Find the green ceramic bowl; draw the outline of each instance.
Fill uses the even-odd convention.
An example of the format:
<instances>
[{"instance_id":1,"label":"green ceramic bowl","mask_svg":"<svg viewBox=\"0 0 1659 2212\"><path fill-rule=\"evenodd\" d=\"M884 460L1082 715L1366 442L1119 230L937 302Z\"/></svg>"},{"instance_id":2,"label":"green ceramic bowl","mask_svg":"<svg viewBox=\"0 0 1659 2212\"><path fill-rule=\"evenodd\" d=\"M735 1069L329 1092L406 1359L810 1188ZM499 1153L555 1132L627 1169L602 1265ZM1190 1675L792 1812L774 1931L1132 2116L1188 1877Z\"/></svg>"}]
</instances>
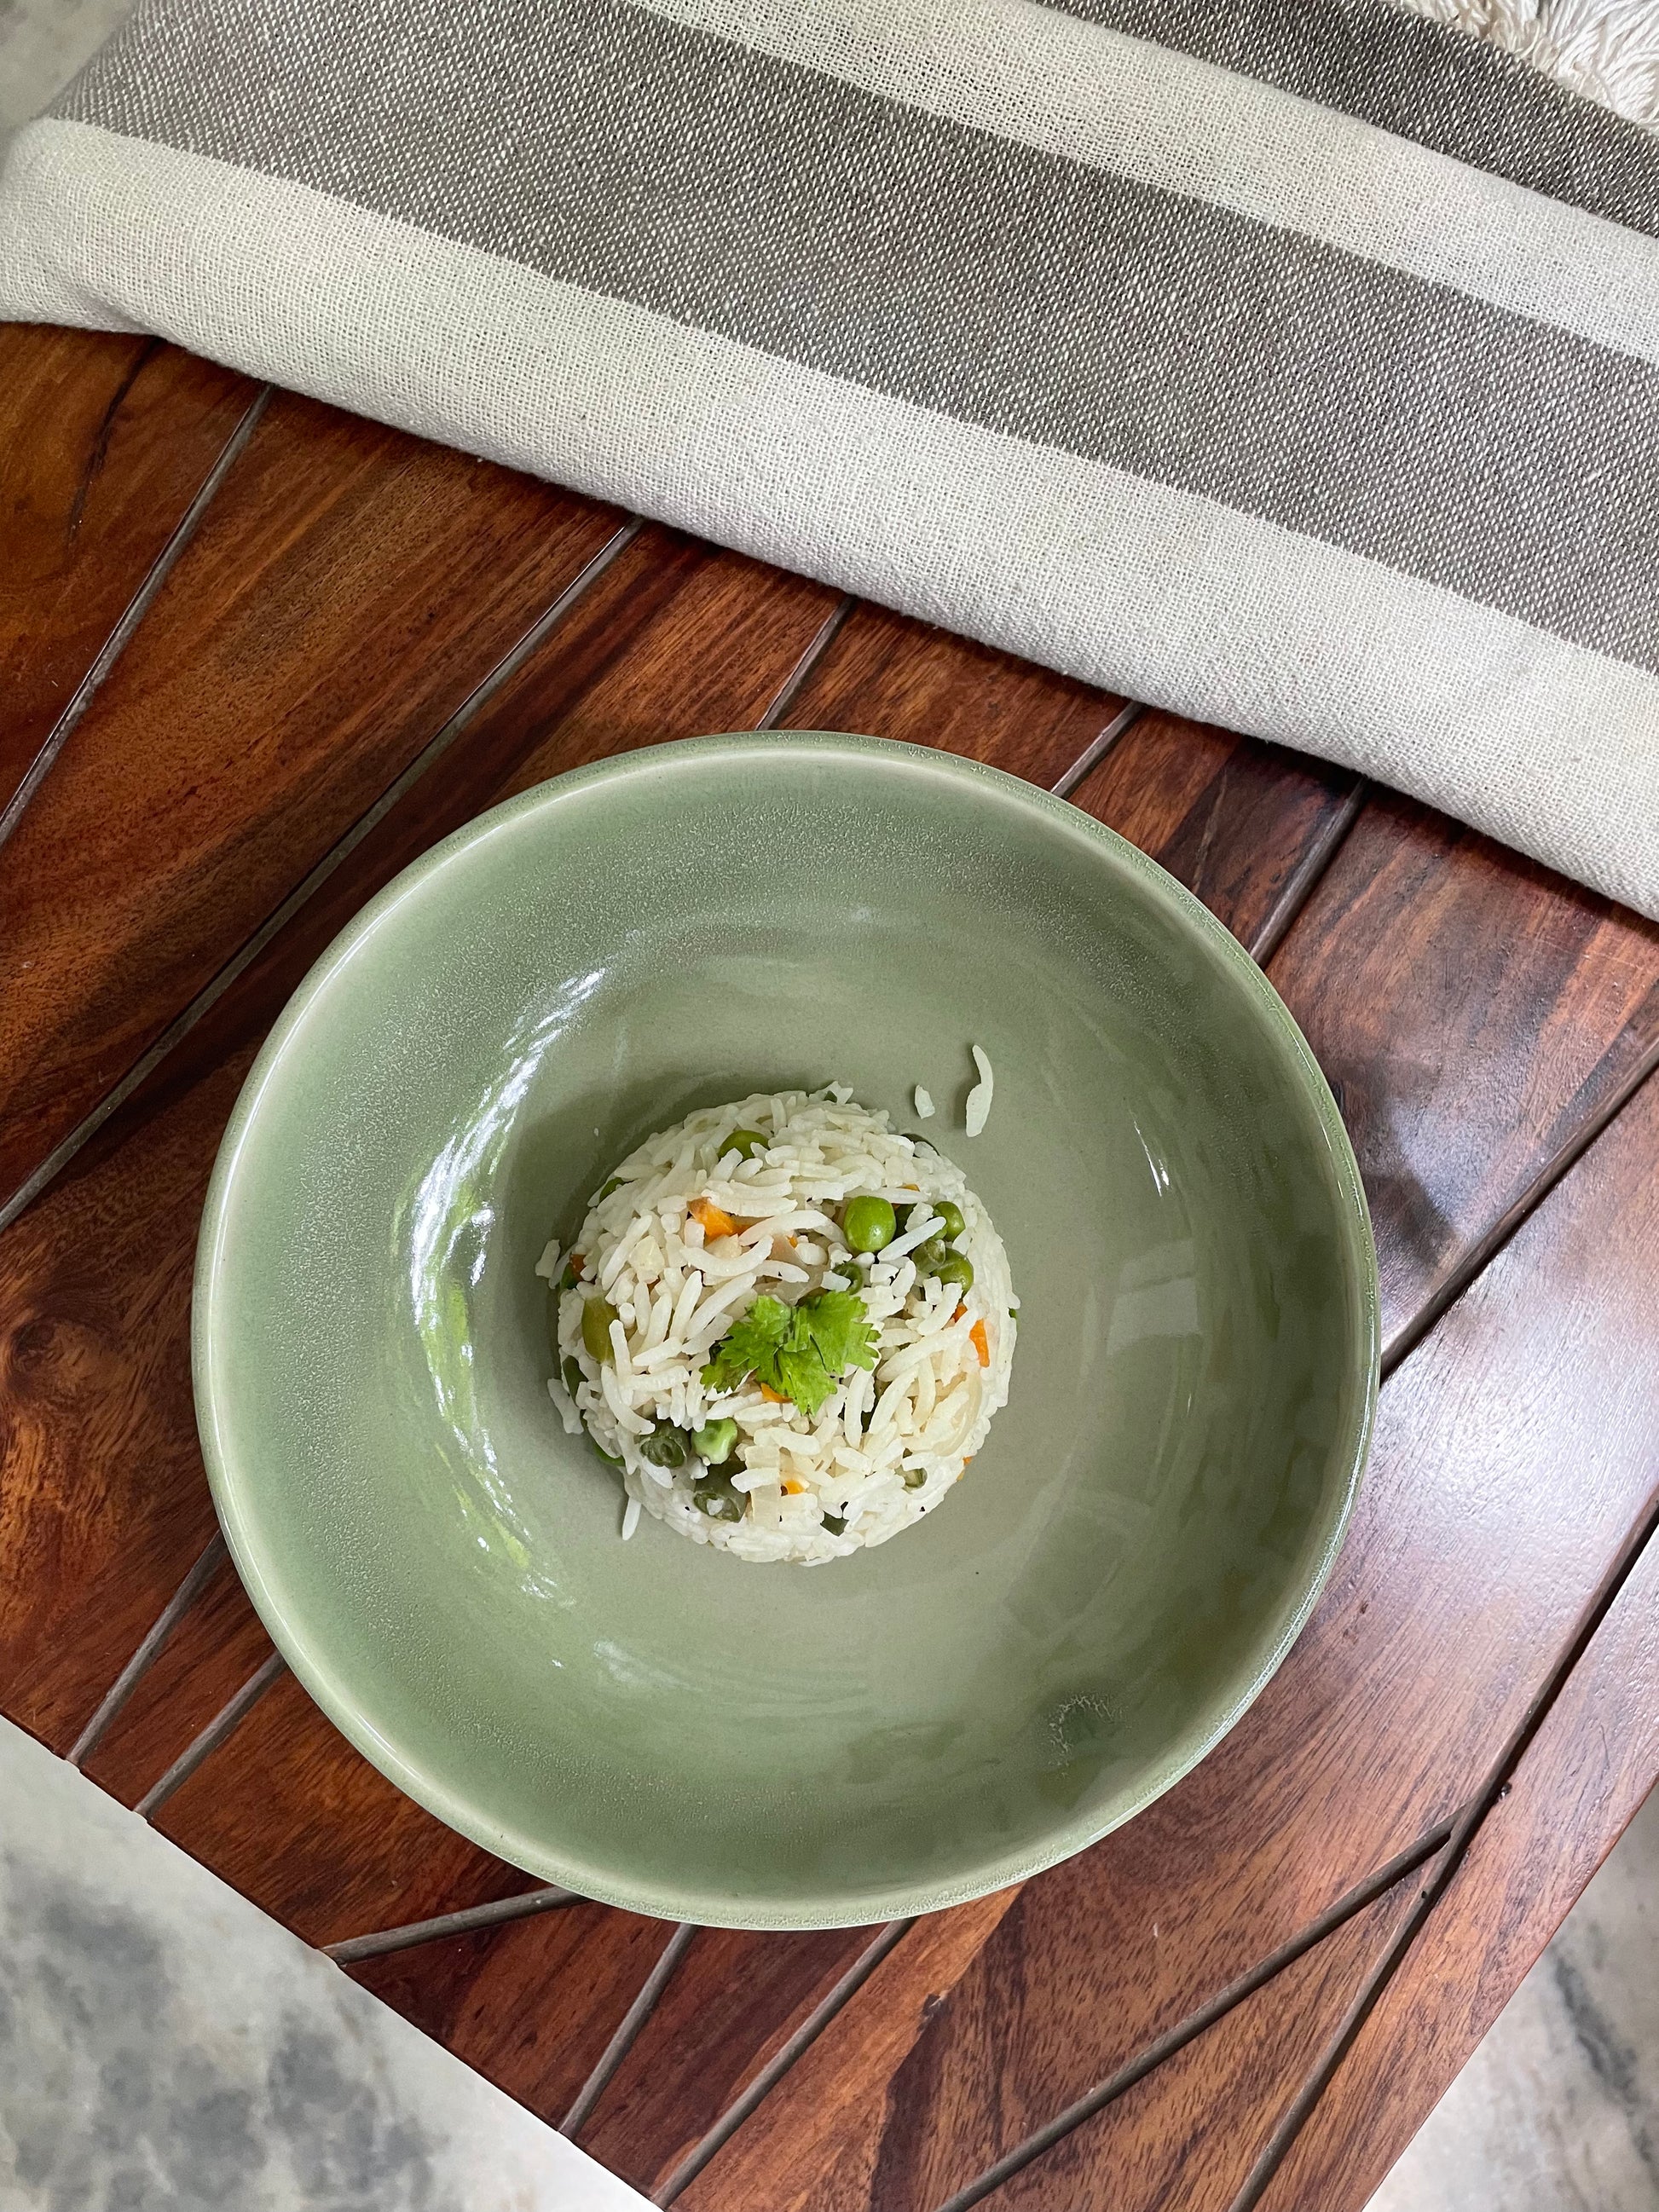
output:
<instances>
[{"instance_id":1,"label":"green ceramic bowl","mask_svg":"<svg viewBox=\"0 0 1659 2212\"><path fill-rule=\"evenodd\" d=\"M446 1822L536 1875L646 1913L757 1928L862 1923L945 1905L1021 1878L1096 1839L1168 1789L1234 1723L1286 1652L1334 1557L1368 1441L1378 1356L1374 1260L1357 1169L1328 1090L1285 1008L1232 939L1170 877L1078 811L1001 774L936 753L842 735L727 737L641 751L532 790L441 844L366 908L310 975L266 1043L229 1126L207 1203L195 1291L196 1396L216 1501L242 1575L270 1632L313 1696L368 1758ZM744 1565L646 1521L624 1547L614 1478L562 1428L547 1396L549 1296L533 1270L542 1248L635 1142L702 1103L838 1078L908 1127L918 1081L939 1103L928 1133L964 1166L1004 1236L1024 1305L1011 1401L947 1506L883 1548L819 1569ZM974 1041L995 1065L995 1107L981 1137L963 1133Z\"/></svg>"}]
</instances>

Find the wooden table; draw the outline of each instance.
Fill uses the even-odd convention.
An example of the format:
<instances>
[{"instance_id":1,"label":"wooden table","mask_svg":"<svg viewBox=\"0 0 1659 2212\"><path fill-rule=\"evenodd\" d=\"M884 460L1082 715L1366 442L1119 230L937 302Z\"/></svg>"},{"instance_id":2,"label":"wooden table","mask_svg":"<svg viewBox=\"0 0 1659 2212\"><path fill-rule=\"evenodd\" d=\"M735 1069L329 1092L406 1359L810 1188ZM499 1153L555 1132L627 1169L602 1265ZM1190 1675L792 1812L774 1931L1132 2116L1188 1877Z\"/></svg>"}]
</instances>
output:
<instances>
[{"instance_id":1,"label":"wooden table","mask_svg":"<svg viewBox=\"0 0 1659 2212\"><path fill-rule=\"evenodd\" d=\"M998 2212L1360 2207L1580 1891L1659 1771L1659 930L1414 804L1267 745L1127 703L827 589L141 340L15 327L0 332L3 522L0 1071L4 1711L307 1940L356 1954L349 1970L460 2056L661 2203L728 2212L937 2212L1061 2113L1069 2124L993 2197ZM1378 1439L1345 1551L1311 1626L1246 1720L1178 1790L1103 1844L1015 1891L895 1929L764 1936L690 1931L545 1895L404 1799L337 1735L276 1658L217 1543L191 1412L187 1330L195 1226L219 1135L263 1034L315 955L368 897L439 836L530 783L630 746L763 724L857 730L957 750L1061 791L1177 873L1267 965L1336 1086L1365 1173L1379 1246L1388 1346Z\"/></svg>"}]
</instances>

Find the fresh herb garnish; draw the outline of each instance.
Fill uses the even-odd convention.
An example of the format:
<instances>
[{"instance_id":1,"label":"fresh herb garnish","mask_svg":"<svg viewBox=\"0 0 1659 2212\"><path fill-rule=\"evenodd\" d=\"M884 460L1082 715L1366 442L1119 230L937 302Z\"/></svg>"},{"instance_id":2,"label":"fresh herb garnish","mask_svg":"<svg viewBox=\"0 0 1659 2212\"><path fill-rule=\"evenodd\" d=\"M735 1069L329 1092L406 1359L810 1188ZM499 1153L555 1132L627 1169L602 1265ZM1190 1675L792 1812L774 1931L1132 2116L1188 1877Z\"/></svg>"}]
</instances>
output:
<instances>
[{"instance_id":1,"label":"fresh herb garnish","mask_svg":"<svg viewBox=\"0 0 1659 2212\"><path fill-rule=\"evenodd\" d=\"M875 1365L877 1331L868 1321L864 1300L854 1291L821 1291L810 1294L792 1309L772 1297L760 1297L720 1341L702 1374L704 1386L718 1392L735 1389L749 1374L811 1416L833 1395L836 1384L851 1368L872 1369Z\"/></svg>"}]
</instances>

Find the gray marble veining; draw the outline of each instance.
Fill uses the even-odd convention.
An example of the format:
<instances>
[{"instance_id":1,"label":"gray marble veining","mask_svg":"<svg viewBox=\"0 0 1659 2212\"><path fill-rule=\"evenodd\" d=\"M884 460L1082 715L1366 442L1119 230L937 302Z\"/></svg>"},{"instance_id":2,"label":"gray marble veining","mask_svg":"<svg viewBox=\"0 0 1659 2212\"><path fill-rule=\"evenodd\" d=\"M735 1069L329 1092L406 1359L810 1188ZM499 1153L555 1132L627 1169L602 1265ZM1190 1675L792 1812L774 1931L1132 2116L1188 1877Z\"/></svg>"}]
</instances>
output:
<instances>
[{"instance_id":1,"label":"gray marble veining","mask_svg":"<svg viewBox=\"0 0 1659 2212\"><path fill-rule=\"evenodd\" d=\"M9 131L38 113L126 17L132 0L0 0L0 153Z\"/></svg>"},{"instance_id":2,"label":"gray marble veining","mask_svg":"<svg viewBox=\"0 0 1659 2212\"><path fill-rule=\"evenodd\" d=\"M1659 1792L1650 1798L1459 2077L1371 2201L1369 2212L1659 2212Z\"/></svg>"},{"instance_id":3,"label":"gray marble veining","mask_svg":"<svg viewBox=\"0 0 1659 2212\"><path fill-rule=\"evenodd\" d=\"M23 1734L0 1721L0 2212L640 2212L645 2201Z\"/></svg>"}]
</instances>

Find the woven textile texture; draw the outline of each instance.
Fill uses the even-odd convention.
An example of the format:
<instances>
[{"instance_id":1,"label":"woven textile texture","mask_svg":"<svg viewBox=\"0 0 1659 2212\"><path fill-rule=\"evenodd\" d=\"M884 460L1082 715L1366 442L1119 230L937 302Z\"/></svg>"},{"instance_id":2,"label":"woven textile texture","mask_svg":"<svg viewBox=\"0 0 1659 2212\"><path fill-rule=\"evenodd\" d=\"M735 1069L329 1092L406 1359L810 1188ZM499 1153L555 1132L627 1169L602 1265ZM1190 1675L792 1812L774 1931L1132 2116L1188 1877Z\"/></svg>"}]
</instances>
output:
<instances>
[{"instance_id":1,"label":"woven textile texture","mask_svg":"<svg viewBox=\"0 0 1659 2212\"><path fill-rule=\"evenodd\" d=\"M1659 138L1452 26L1370 0L483 0L466 10L376 0L142 0L131 21L12 148L0 191L0 314L157 333L246 370L599 495L1130 694L1359 767L1656 915L1659 914Z\"/></svg>"}]
</instances>

